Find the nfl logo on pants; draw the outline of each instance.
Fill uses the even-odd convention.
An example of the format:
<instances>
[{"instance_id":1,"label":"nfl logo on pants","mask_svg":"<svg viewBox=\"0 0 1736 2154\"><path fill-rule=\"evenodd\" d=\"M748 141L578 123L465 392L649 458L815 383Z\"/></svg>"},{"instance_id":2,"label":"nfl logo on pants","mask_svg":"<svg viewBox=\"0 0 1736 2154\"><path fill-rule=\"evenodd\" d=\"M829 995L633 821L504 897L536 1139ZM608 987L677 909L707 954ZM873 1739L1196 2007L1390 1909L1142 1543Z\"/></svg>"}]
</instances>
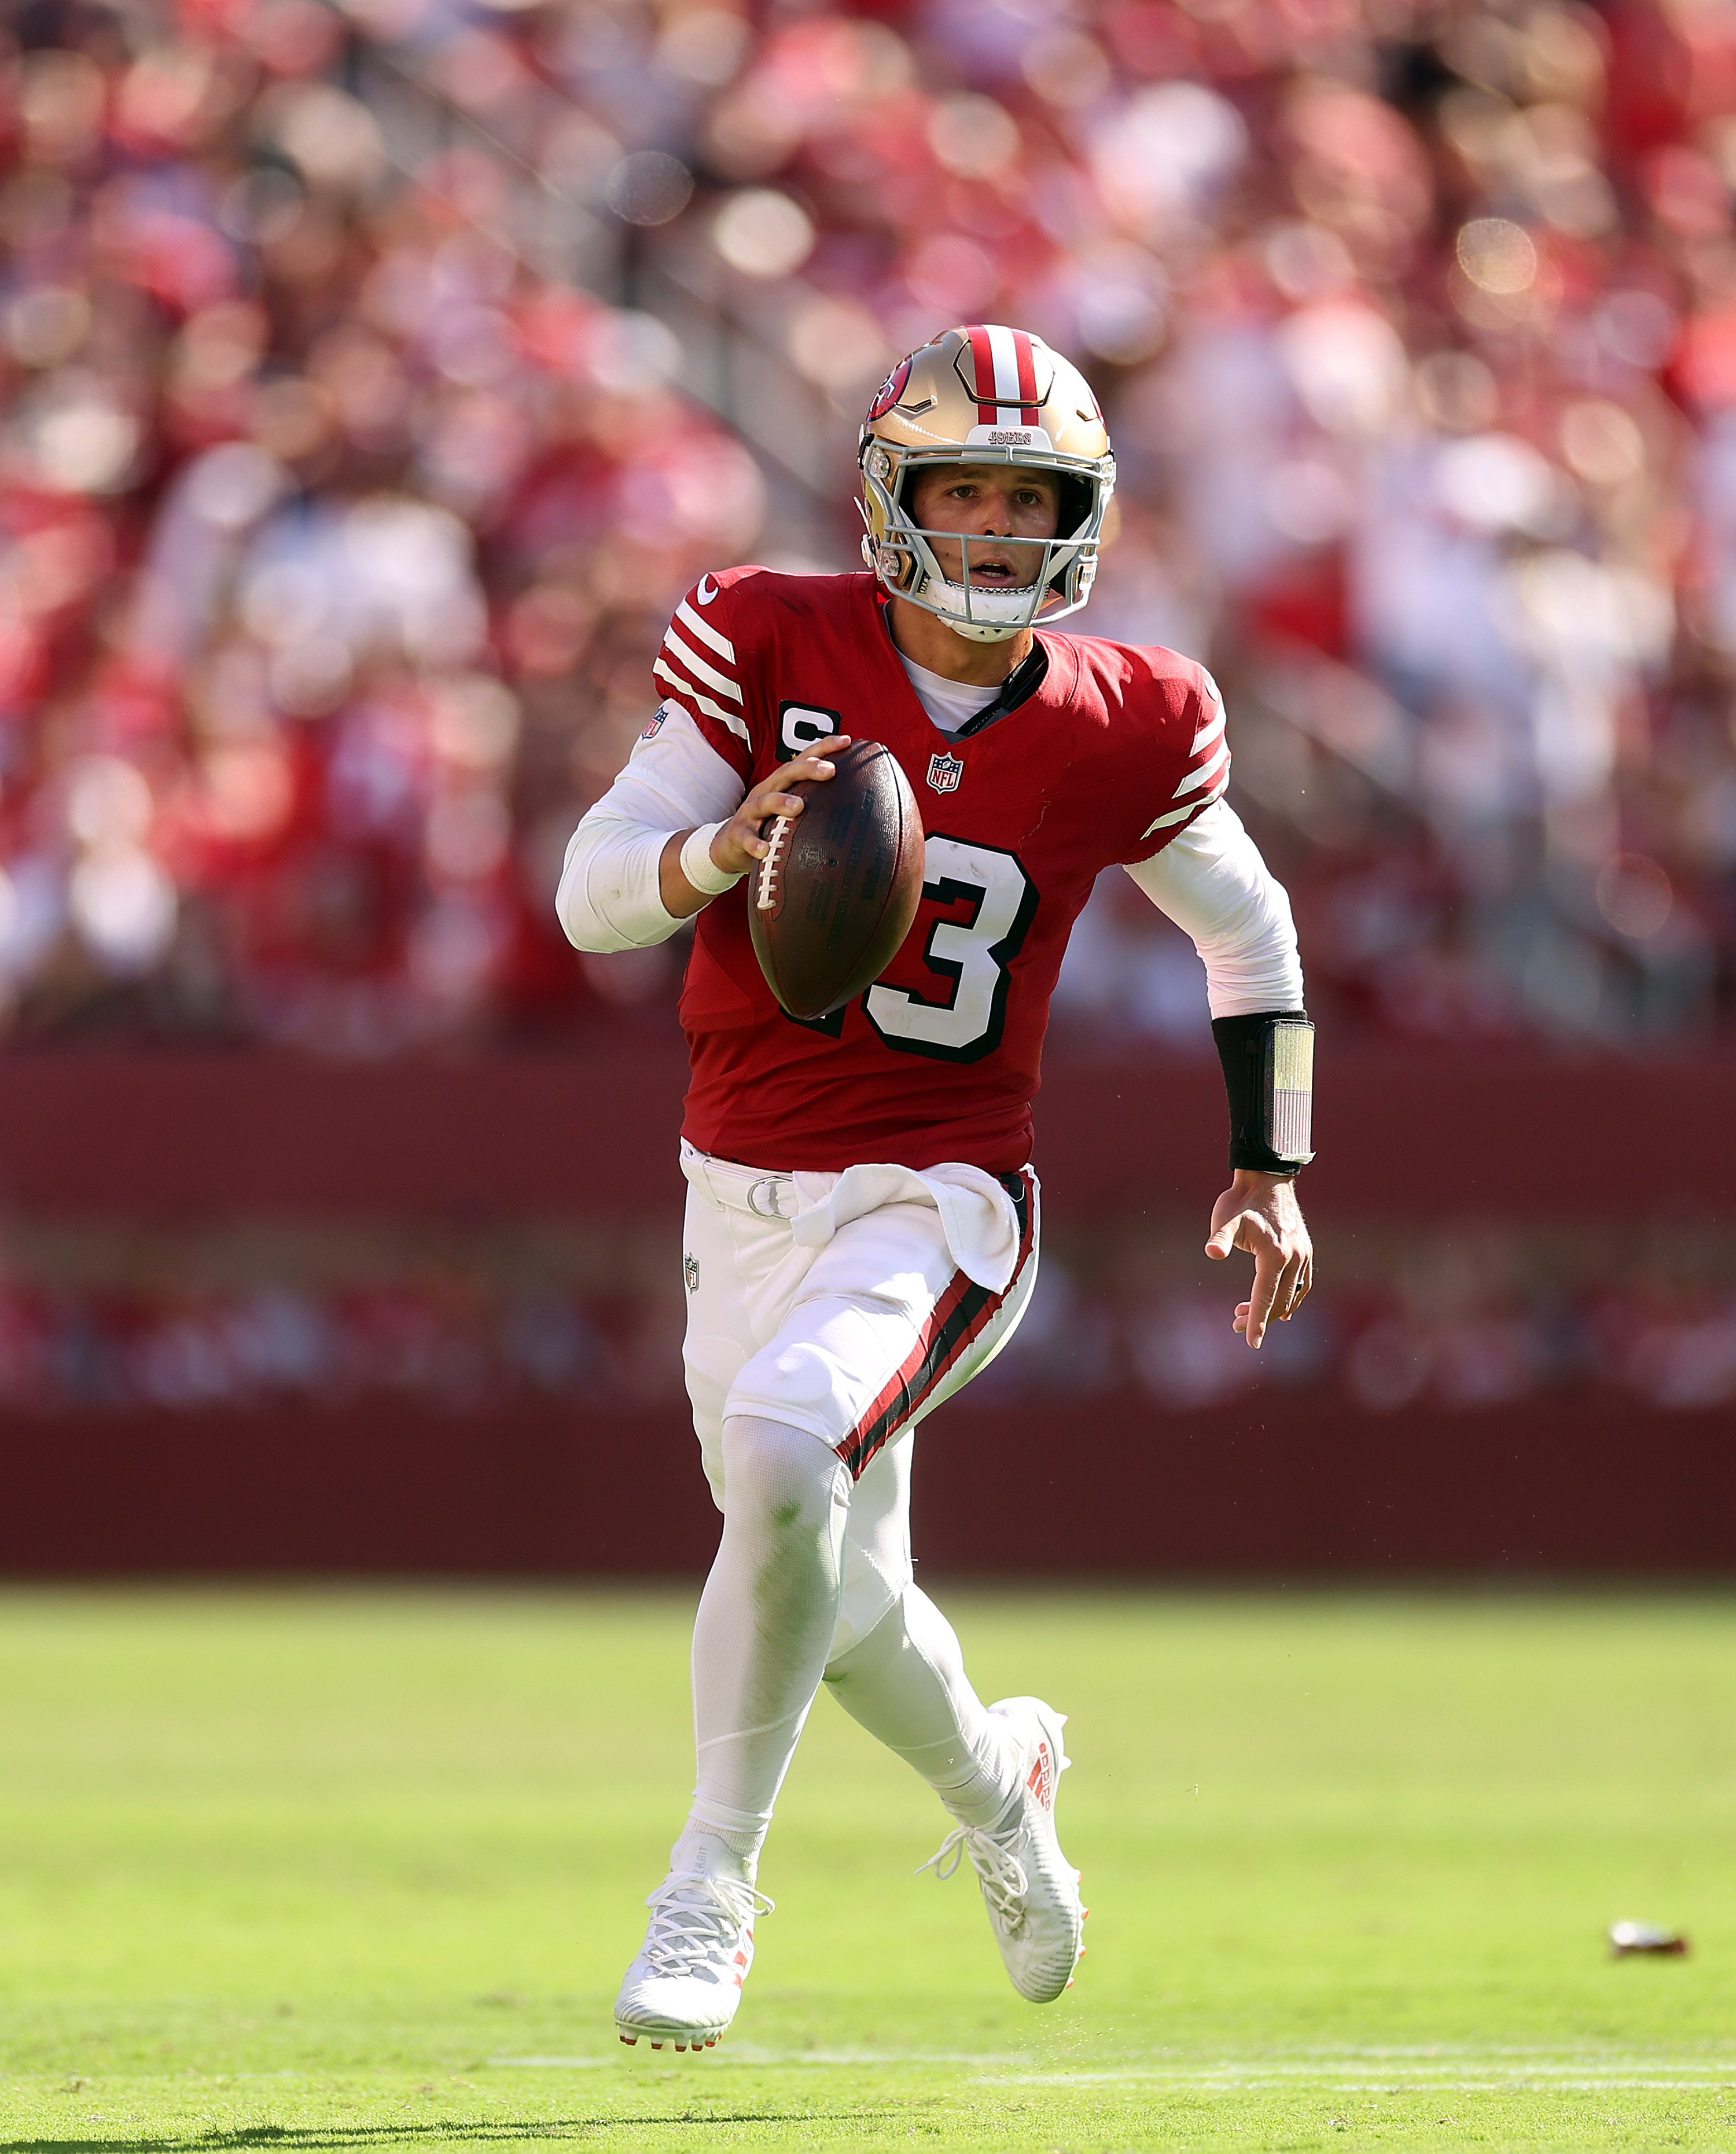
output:
<instances>
[{"instance_id":1,"label":"nfl logo on pants","mask_svg":"<svg viewBox=\"0 0 1736 2154\"><path fill-rule=\"evenodd\" d=\"M957 790L965 768L962 760L944 753L937 753L932 757L928 768L927 782L932 789L941 793L949 793Z\"/></svg>"}]
</instances>

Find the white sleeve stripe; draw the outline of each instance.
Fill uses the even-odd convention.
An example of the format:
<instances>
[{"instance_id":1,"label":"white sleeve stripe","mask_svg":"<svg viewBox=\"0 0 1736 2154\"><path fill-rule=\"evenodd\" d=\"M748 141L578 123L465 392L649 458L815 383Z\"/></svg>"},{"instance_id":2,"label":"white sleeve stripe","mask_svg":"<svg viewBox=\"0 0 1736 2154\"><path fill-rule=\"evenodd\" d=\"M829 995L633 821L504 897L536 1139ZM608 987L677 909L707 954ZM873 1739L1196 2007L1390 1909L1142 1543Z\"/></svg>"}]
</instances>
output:
<instances>
[{"instance_id":1,"label":"white sleeve stripe","mask_svg":"<svg viewBox=\"0 0 1736 2154\"><path fill-rule=\"evenodd\" d=\"M693 687L672 670L660 655L652 666L653 675L665 681L681 696L690 699L704 713L721 722L745 742L749 738L748 729L743 717L725 709Z\"/></svg>"},{"instance_id":2,"label":"white sleeve stripe","mask_svg":"<svg viewBox=\"0 0 1736 2154\"><path fill-rule=\"evenodd\" d=\"M719 692L731 697L738 703L743 701L741 690L733 680L705 661L678 637L672 628L665 634L664 648L698 677Z\"/></svg>"},{"instance_id":3,"label":"white sleeve stripe","mask_svg":"<svg viewBox=\"0 0 1736 2154\"><path fill-rule=\"evenodd\" d=\"M1227 742L1220 745L1216 753L1182 778L1175 789L1172 799L1179 799L1209 783L1227 766L1230 758L1230 752Z\"/></svg>"},{"instance_id":4,"label":"white sleeve stripe","mask_svg":"<svg viewBox=\"0 0 1736 2154\"><path fill-rule=\"evenodd\" d=\"M1189 755L1197 756L1223 735L1226 723L1226 715L1220 707L1215 717L1202 726L1194 737Z\"/></svg>"},{"instance_id":5,"label":"white sleeve stripe","mask_svg":"<svg viewBox=\"0 0 1736 2154\"><path fill-rule=\"evenodd\" d=\"M722 657L733 664L736 662L736 652L733 642L716 630L684 600L677 605L677 616L689 630Z\"/></svg>"},{"instance_id":6,"label":"white sleeve stripe","mask_svg":"<svg viewBox=\"0 0 1736 2154\"><path fill-rule=\"evenodd\" d=\"M1147 838L1159 830L1181 823L1210 801L1218 798L1227 788L1228 773L1227 761L1216 781L1199 800L1190 802L1157 818L1141 835Z\"/></svg>"}]
</instances>

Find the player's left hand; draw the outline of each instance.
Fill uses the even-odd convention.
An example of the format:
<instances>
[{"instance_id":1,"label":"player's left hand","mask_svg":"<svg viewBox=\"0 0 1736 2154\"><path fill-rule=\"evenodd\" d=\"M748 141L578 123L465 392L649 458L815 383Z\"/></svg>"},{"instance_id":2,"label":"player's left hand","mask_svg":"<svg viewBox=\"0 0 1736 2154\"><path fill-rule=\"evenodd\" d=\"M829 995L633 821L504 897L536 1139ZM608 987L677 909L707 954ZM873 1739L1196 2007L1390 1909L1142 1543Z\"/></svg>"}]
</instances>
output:
<instances>
[{"instance_id":1,"label":"player's left hand","mask_svg":"<svg viewBox=\"0 0 1736 2154\"><path fill-rule=\"evenodd\" d=\"M1238 1168L1232 1187L1219 1197L1213 1208L1211 1235L1205 1246L1208 1257L1221 1261L1239 1248L1254 1258L1254 1279L1249 1299L1238 1304L1233 1325L1258 1350L1269 1320L1288 1321L1299 1306L1311 1287L1312 1248L1292 1179Z\"/></svg>"}]
</instances>

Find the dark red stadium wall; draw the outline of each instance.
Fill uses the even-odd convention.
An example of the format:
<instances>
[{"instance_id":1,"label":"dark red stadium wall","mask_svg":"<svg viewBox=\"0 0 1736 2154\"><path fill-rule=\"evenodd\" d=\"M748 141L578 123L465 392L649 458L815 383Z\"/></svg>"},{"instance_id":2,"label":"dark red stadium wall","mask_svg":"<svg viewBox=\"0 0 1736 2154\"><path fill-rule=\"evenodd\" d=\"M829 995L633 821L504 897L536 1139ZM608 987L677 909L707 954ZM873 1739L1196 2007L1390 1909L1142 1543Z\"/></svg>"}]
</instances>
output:
<instances>
[{"instance_id":1,"label":"dark red stadium wall","mask_svg":"<svg viewBox=\"0 0 1736 2154\"><path fill-rule=\"evenodd\" d=\"M682 1187L673 1159L683 1071L677 1053L638 1049L356 1066L259 1054L18 1054L0 1057L0 1202L30 1211L173 1217L232 1212L676 1214ZM1736 1202L1736 1148L1723 1137L1736 1083L1736 1057L1651 1064L1504 1053L1322 1052L1317 1162L1305 1184L1312 1214L1376 1217L1404 1212L1601 1217L1651 1214L1673 1205L1719 1211ZM1054 1053L1038 1109L1037 1160L1054 1217L1163 1210L1212 1197L1223 1184L1224 1109L1215 1064L1156 1058L1075 1058Z\"/></svg>"},{"instance_id":2,"label":"dark red stadium wall","mask_svg":"<svg viewBox=\"0 0 1736 2154\"><path fill-rule=\"evenodd\" d=\"M948 1409L926 1436L918 1501L923 1558L936 1572L1068 1575L1721 1571L1736 1564L1736 1418L1727 1410L1650 1413L1602 1395L1452 1413L1422 1408L1378 1416L1265 1391L1232 1405L1177 1414L1134 1396L1095 1398L1072 1420L1060 1406ZM1 1436L0 1569L15 1576L273 1571L498 1575L696 1574L715 1542L716 1524L678 1413L606 1417L516 1404L496 1416L448 1416L412 1407L10 1417ZM661 1216L675 1231L681 1185L671 1156L682 1074L672 1054L642 1052L359 1068L256 1057L20 1055L0 1060L0 1197L29 1213L176 1219L235 1213ZM1604 1218L1729 1205L1736 1160L1695 1134L1718 1128L1736 1064L1650 1065L1386 1054L1327 1064L1311 1211L1328 1233L1334 1217L1554 1215ZM1041 1103L1039 1154L1053 1217L1074 1222L1205 1202L1221 1185L1222 1094L1209 1064L1057 1059Z\"/></svg>"},{"instance_id":3,"label":"dark red stadium wall","mask_svg":"<svg viewBox=\"0 0 1736 2154\"><path fill-rule=\"evenodd\" d=\"M945 1410L923 1433L917 1499L918 1548L934 1575L1047 1577L1711 1574L1736 1566L1736 1453L1728 1412L1677 1413L1636 1430L1629 1415L1600 1401L1580 1411L1541 1414L1533 1406L1370 1417L1317 1401L1159 1416L1146 1401L1099 1400L1074 1424L1056 1411ZM717 1526L687 1431L668 1413L588 1425L583 1417L522 1406L488 1422L406 1411L232 1412L15 1422L6 1432L0 1571L14 1578L266 1572L415 1575L700 1576L716 1543Z\"/></svg>"}]
</instances>

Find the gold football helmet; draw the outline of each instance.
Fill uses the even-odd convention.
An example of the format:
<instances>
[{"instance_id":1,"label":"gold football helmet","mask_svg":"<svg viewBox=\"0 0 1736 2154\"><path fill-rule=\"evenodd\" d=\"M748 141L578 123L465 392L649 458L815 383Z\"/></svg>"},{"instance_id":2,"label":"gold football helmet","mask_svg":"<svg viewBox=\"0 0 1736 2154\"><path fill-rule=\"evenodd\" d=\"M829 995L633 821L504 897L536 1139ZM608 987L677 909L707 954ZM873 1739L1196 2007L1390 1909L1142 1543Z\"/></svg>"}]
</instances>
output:
<instances>
[{"instance_id":1,"label":"gold football helmet","mask_svg":"<svg viewBox=\"0 0 1736 2154\"><path fill-rule=\"evenodd\" d=\"M1096 397L1078 370L1029 332L998 325L952 328L901 360L877 393L861 430L858 457L863 477L864 559L887 590L936 615L964 637L985 642L1007 640L1037 620L1056 620L1085 604L1095 575L1104 518L1115 485L1115 462ZM912 474L931 466L960 462L1010 464L1050 472L1060 482L1061 504L1057 537L1042 544L1043 555L1034 582L1018 589L990 589L972 584L969 537L963 537L962 584L944 576L928 542L960 535L920 529L906 511Z\"/></svg>"}]
</instances>

